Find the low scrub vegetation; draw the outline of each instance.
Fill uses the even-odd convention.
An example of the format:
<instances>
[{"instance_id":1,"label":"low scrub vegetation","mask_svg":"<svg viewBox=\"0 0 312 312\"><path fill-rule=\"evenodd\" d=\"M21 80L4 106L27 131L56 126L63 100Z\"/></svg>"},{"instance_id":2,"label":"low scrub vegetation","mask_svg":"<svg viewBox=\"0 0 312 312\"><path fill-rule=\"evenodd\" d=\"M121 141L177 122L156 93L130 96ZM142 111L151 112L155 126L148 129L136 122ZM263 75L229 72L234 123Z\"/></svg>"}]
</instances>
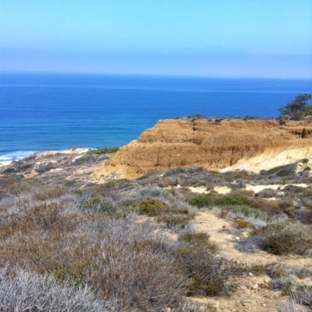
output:
<instances>
[{"instance_id":1,"label":"low scrub vegetation","mask_svg":"<svg viewBox=\"0 0 312 312\"><path fill-rule=\"evenodd\" d=\"M131 204L132 209L140 214L145 214L149 216L155 216L163 214L168 211L168 205L164 202L156 198L151 198L147 197L147 198L140 202L136 202Z\"/></svg>"},{"instance_id":2,"label":"low scrub vegetation","mask_svg":"<svg viewBox=\"0 0 312 312\"><path fill-rule=\"evenodd\" d=\"M194 217L195 216L191 214L183 215L177 214L179 215L166 215L158 217L157 217L156 221L159 223L165 223L166 227L170 229L175 229L176 227L185 228L185 226L189 224L189 220L190 222Z\"/></svg>"},{"instance_id":3,"label":"low scrub vegetation","mask_svg":"<svg viewBox=\"0 0 312 312\"><path fill-rule=\"evenodd\" d=\"M190 233L179 236L179 240L180 244L177 250L178 258L181 266L186 275L191 278L191 283L188 289L188 294L191 295L216 296L214 295L228 294L231 288L229 280L230 276L237 274L237 267L232 263L217 255L217 251L218 249L216 245L210 242L207 234L203 233Z\"/></svg>"},{"instance_id":4,"label":"low scrub vegetation","mask_svg":"<svg viewBox=\"0 0 312 312\"><path fill-rule=\"evenodd\" d=\"M212 305L194 303L188 300L188 296L229 296L235 289L235 278L247 272L255 274L270 274L272 281L270 287L292 297L295 310L291 310L292 301L278 311L299 311L296 304L311 306L311 288L291 288L295 283L293 276L299 278L310 278L312 274L308 268L291 269L283 267L272 269L263 266L243 267L222 257L218 248L206 233L197 232L193 224L198 211L207 209L229 221L228 232L240 237L237 246L242 251L255 252L260 249L278 256L293 254L311 257L312 235L312 188L289 185L277 190L270 188L269 183L279 183L294 179L294 171L286 167L252 176L244 172L220 174L195 167L189 167L147 174L136 180L117 179L101 184L77 184L75 180L67 180L61 175L45 175L27 179L15 171L1 173L0 183L0 311L15 311L17 306L24 311L123 311L127 312L160 311L166 307L172 308L176 312L217 311ZM99 149L90 151L72 165L94 159L112 151ZM255 182L264 184L264 190L257 193L245 189L245 185ZM187 186L202 186L210 194L200 195L191 192ZM214 189L218 185L228 187L229 193L225 195L218 194ZM28 168L26 163L22 163L22 168Z\"/></svg>"},{"instance_id":5,"label":"low scrub vegetation","mask_svg":"<svg viewBox=\"0 0 312 312\"><path fill-rule=\"evenodd\" d=\"M278 224L270 224L260 228L252 231L250 236L244 240L239 241L240 249L247 251L249 247L252 251L255 246L270 253L278 255L286 255L291 253L296 254L302 255L306 253L311 248L312 244L312 235L311 228L302 225L294 224L276 223Z\"/></svg>"},{"instance_id":6,"label":"low scrub vegetation","mask_svg":"<svg viewBox=\"0 0 312 312\"><path fill-rule=\"evenodd\" d=\"M50 277L46 274L41 275L18 270L13 276L7 268L0 271L0 311L53 311L57 312L72 311L83 312L87 311L94 312L101 312L105 311L110 312L117 311L118 304L114 300L108 301L102 301L96 298L88 287L79 288L75 288L68 285L62 285Z\"/></svg>"},{"instance_id":7,"label":"low scrub vegetation","mask_svg":"<svg viewBox=\"0 0 312 312\"><path fill-rule=\"evenodd\" d=\"M185 229L193 218L192 208L178 199L174 200L174 194L159 188L139 187L136 191L132 186L121 196L119 187L116 182L110 186L91 186L77 191L69 187L47 186L43 190L25 191L10 201L2 197L0 213L1 218L0 231L0 268L10 268L2 271L6 278L1 278L2 285L13 290L10 297L2 302L6 305L47 309L75 311L158 311L167 306L175 307L176 311L192 311L193 304L185 304L185 296L196 293L210 295L227 293L228 278L232 273L225 261L217 256L215 247L210 243L184 237L175 243L169 240L165 236L154 234L158 226L154 221L136 224L136 214L144 214L169 229L180 230ZM28 289L31 297L25 299L21 294ZM120 218L116 218L116 213L126 213ZM207 307L205 311L213 311ZM6 296L5 291L0 294ZM210 248L205 252L206 247Z\"/></svg>"},{"instance_id":8,"label":"low scrub vegetation","mask_svg":"<svg viewBox=\"0 0 312 312\"><path fill-rule=\"evenodd\" d=\"M223 196L215 195L217 196L209 195L200 195L189 200L189 203L200 208L204 207L221 206L243 206L254 207L255 205L253 201L252 201L248 198L241 196L234 195L230 196Z\"/></svg>"},{"instance_id":9,"label":"low scrub vegetation","mask_svg":"<svg viewBox=\"0 0 312 312\"><path fill-rule=\"evenodd\" d=\"M95 155L104 154L110 154L115 152L119 150L119 147L102 147L104 148L90 149L87 153L87 155L92 155L97 154Z\"/></svg>"},{"instance_id":10,"label":"low scrub vegetation","mask_svg":"<svg viewBox=\"0 0 312 312\"><path fill-rule=\"evenodd\" d=\"M37 206L29 207L23 207L17 210L16 215L8 214L3 215L3 223L1 227L0 256L2 266L11 265L38 274L46 274L61 285L69 285L80 288L89 287L98 299L106 301L117 299L120 306L125 307L135 307L140 310L148 310L155 311L165 305L177 305L178 299L187 292L188 279L182 272L175 257L168 257L156 241L153 241L153 227L135 225L133 219L114 221L102 214L84 212L55 203L47 203Z\"/></svg>"}]
</instances>

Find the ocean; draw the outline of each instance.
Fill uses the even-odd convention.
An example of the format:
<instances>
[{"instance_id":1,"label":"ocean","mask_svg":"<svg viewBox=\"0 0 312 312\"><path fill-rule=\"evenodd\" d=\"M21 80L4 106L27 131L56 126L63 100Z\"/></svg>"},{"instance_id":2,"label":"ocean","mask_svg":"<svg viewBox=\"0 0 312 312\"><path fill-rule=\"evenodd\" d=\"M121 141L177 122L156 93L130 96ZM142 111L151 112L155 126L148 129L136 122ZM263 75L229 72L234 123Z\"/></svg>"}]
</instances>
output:
<instances>
[{"instance_id":1,"label":"ocean","mask_svg":"<svg viewBox=\"0 0 312 312\"><path fill-rule=\"evenodd\" d=\"M122 76L92 75L82 74L0 73L0 162L19 159L35 152L51 150L59 150L77 147L99 147L122 146L137 138L144 130L153 127L159 119L169 119L197 114L214 117L277 117L279 107L290 102L299 94L312 93L312 80L229 79L194 78L182 77Z\"/></svg>"}]
</instances>

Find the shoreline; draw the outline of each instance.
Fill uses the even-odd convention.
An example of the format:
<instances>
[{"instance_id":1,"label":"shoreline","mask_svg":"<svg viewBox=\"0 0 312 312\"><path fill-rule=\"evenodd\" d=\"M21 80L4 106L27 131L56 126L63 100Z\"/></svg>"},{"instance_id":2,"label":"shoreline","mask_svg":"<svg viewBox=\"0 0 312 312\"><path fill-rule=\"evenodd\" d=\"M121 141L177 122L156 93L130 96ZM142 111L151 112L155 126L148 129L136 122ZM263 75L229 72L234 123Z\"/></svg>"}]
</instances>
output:
<instances>
[{"instance_id":1,"label":"shoreline","mask_svg":"<svg viewBox=\"0 0 312 312\"><path fill-rule=\"evenodd\" d=\"M36 155L41 156L45 156L54 155L58 153L60 154L77 153L85 153L90 150L95 149L93 148L89 148L81 147L77 148L73 147L74 148L70 148L62 150L56 150L36 151L20 151L5 153L1 155L0 156L0 166L5 166L11 164L12 162L22 160L28 157ZM10 159L9 155L14 155ZM2 161L1 158L8 159ZM17 155L22 155L20 156Z\"/></svg>"}]
</instances>

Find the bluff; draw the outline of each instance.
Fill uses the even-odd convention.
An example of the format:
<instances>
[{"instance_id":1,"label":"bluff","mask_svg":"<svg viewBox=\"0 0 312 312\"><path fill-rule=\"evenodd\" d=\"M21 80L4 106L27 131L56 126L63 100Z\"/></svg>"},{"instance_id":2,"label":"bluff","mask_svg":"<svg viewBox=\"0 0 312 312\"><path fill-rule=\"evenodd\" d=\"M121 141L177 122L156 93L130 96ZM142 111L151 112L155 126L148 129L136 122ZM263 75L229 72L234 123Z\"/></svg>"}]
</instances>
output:
<instances>
[{"instance_id":1,"label":"bluff","mask_svg":"<svg viewBox=\"0 0 312 312\"><path fill-rule=\"evenodd\" d=\"M306 157L312 156L312 124L308 121L288 121L284 122L274 119L240 119L236 118L222 119L186 119L160 120L154 127L143 132L138 139L123 147L117 152L101 167L95 173L98 177L103 176L126 178L136 178L148 172L180 167L197 166L216 171L222 171L239 169L256 172L265 169L269 169L275 166L288 164Z\"/></svg>"}]
</instances>

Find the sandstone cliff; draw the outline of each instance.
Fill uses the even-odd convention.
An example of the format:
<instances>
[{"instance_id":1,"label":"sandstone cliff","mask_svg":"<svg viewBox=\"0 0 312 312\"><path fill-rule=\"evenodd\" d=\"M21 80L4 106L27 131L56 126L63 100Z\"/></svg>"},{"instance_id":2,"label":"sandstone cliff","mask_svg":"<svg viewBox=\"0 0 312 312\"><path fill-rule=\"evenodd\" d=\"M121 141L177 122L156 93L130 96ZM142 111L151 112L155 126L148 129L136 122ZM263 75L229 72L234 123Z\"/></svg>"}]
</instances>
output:
<instances>
[{"instance_id":1,"label":"sandstone cliff","mask_svg":"<svg viewBox=\"0 0 312 312\"><path fill-rule=\"evenodd\" d=\"M150 171L162 170L179 167L198 166L217 171L223 170L240 169L255 171L271 168L278 165L288 164L302 158L312 156L312 124L307 121L288 121L284 124L274 119L226 119L222 120L208 119L193 120L187 119L178 119L174 120L161 120L152 128L143 132L138 139L123 147L116 153L96 172L96 176L107 176L112 175L123 178L136 178Z\"/></svg>"}]
</instances>

